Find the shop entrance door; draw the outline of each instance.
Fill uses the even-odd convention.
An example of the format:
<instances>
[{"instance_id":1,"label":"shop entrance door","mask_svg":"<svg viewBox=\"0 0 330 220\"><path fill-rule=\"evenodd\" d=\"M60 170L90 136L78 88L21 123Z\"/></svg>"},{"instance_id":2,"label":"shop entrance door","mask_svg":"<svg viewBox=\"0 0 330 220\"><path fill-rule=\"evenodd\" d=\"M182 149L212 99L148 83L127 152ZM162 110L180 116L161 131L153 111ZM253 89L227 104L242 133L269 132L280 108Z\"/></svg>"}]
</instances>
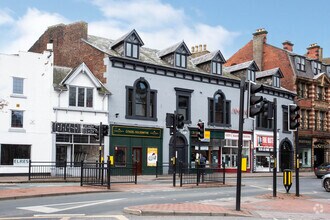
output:
<instances>
[{"instance_id":1,"label":"shop entrance door","mask_svg":"<svg viewBox=\"0 0 330 220\"><path fill-rule=\"evenodd\" d=\"M56 166L58 167L62 167L66 165L64 164L67 159L67 146L59 145L57 145L56 148Z\"/></svg>"},{"instance_id":2,"label":"shop entrance door","mask_svg":"<svg viewBox=\"0 0 330 220\"><path fill-rule=\"evenodd\" d=\"M132 150L132 159L133 163L136 163L137 161L137 174L140 175L142 174L142 148L140 147L133 147Z\"/></svg>"},{"instance_id":3,"label":"shop entrance door","mask_svg":"<svg viewBox=\"0 0 330 220\"><path fill-rule=\"evenodd\" d=\"M315 157L314 163L314 167L317 167L323 163L324 163L324 148L314 148L314 159Z\"/></svg>"}]
</instances>

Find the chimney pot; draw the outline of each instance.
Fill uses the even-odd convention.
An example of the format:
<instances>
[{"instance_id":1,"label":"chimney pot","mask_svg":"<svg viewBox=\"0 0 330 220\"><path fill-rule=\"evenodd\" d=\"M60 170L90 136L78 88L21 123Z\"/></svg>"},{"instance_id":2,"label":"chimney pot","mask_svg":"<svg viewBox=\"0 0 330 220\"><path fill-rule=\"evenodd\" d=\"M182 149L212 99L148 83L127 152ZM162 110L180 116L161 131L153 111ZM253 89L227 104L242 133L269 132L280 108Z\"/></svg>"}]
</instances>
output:
<instances>
[{"instance_id":1,"label":"chimney pot","mask_svg":"<svg viewBox=\"0 0 330 220\"><path fill-rule=\"evenodd\" d=\"M191 52L194 53L194 51L195 47L193 45L191 48Z\"/></svg>"},{"instance_id":2,"label":"chimney pot","mask_svg":"<svg viewBox=\"0 0 330 220\"><path fill-rule=\"evenodd\" d=\"M195 51L197 54L198 50L198 45L196 45L195 47Z\"/></svg>"},{"instance_id":3,"label":"chimney pot","mask_svg":"<svg viewBox=\"0 0 330 220\"><path fill-rule=\"evenodd\" d=\"M293 50L293 46L294 44L290 41L287 40L282 43L283 47L283 49L287 50L292 52Z\"/></svg>"},{"instance_id":4,"label":"chimney pot","mask_svg":"<svg viewBox=\"0 0 330 220\"><path fill-rule=\"evenodd\" d=\"M206 44L202 45L204 46L204 51L206 51L207 45Z\"/></svg>"},{"instance_id":5,"label":"chimney pot","mask_svg":"<svg viewBox=\"0 0 330 220\"><path fill-rule=\"evenodd\" d=\"M199 52L202 52L202 44L200 44L199 47Z\"/></svg>"}]
</instances>

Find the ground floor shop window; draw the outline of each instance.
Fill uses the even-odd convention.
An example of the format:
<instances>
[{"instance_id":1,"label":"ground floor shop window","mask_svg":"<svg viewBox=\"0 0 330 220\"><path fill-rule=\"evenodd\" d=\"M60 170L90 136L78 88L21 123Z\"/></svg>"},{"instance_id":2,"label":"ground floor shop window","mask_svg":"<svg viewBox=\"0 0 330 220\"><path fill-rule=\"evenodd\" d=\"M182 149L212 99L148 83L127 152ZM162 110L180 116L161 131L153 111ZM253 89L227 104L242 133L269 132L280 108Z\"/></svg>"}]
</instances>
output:
<instances>
[{"instance_id":1,"label":"ground floor shop window","mask_svg":"<svg viewBox=\"0 0 330 220\"><path fill-rule=\"evenodd\" d=\"M79 145L75 145L74 148L74 154L75 162L82 162L80 161L89 162L94 162L99 161L99 155L100 157L99 148L98 146Z\"/></svg>"},{"instance_id":2,"label":"ground floor shop window","mask_svg":"<svg viewBox=\"0 0 330 220\"><path fill-rule=\"evenodd\" d=\"M125 147L115 147L115 157L114 162L115 166L126 166L126 154L127 154L126 152L127 148Z\"/></svg>"},{"instance_id":3,"label":"ground floor shop window","mask_svg":"<svg viewBox=\"0 0 330 220\"><path fill-rule=\"evenodd\" d=\"M311 148L303 148L299 149L299 157L301 161L302 165L302 167L311 167Z\"/></svg>"},{"instance_id":4,"label":"ground floor shop window","mask_svg":"<svg viewBox=\"0 0 330 220\"><path fill-rule=\"evenodd\" d=\"M29 145L10 145L4 144L2 145L1 146L1 165L13 165L13 160L16 159L30 159L31 151L31 146Z\"/></svg>"}]
</instances>

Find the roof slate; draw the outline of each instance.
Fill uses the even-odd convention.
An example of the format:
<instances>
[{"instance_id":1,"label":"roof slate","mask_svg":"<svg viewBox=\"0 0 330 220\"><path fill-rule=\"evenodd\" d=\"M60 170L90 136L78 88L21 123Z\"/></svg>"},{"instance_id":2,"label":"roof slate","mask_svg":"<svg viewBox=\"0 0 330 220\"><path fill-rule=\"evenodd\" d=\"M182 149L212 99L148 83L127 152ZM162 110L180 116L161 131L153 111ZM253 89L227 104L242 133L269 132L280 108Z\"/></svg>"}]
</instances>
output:
<instances>
[{"instance_id":1,"label":"roof slate","mask_svg":"<svg viewBox=\"0 0 330 220\"><path fill-rule=\"evenodd\" d=\"M224 67L224 71L227 72L233 72L249 68L254 62L253 60L249 61L243 63L237 64L232 66Z\"/></svg>"},{"instance_id":2,"label":"roof slate","mask_svg":"<svg viewBox=\"0 0 330 220\"><path fill-rule=\"evenodd\" d=\"M225 60L222 55L220 51L218 50L216 51L214 51L210 53L208 53L204 55L197 57L193 59L192 60L193 64L196 65L204 63L212 60L219 54L221 58L223 61L224 63L225 61Z\"/></svg>"},{"instance_id":3,"label":"roof slate","mask_svg":"<svg viewBox=\"0 0 330 220\"><path fill-rule=\"evenodd\" d=\"M283 74L281 73L280 68L273 68L273 69L262 71L256 72L256 79L264 78L264 77L276 75L278 73L280 74L280 78L283 78Z\"/></svg>"}]
</instances>

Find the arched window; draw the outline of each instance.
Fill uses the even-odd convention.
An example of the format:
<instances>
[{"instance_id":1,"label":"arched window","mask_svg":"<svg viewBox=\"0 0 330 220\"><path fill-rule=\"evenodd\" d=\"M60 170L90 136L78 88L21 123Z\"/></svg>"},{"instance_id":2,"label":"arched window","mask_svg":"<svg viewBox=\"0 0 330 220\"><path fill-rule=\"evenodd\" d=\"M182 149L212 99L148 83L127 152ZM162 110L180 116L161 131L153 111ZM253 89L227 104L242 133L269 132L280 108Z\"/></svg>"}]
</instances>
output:
<instances>
[{"instance_id":1,"label":"arched window","mask_svg":"<svg viewBox=\"0 0 330 220\"><path fill-rule=\"evenodd\" d=\"M230 121L231 102L230 100L226 100L225 96L221 90L219 90L214 94L213 98L209 98L209 123L210 125L221 126L230 126L231 120Z\"/></svg>"},{"instance_id":2,"label":"arched window","mask_svg":"<svg viewBox=\"0 0 330 220\"><path fill-rule=\"evenodd\" d=\"M127 97L126 118L132 119L153 120L157 120L156 115L156 97L157 91L155 90L151 90L149 84L144 78L140 78L134 83L133 87L129 87L129 86L126 87L127 93Z\"/></svg>"}]
</instances>

